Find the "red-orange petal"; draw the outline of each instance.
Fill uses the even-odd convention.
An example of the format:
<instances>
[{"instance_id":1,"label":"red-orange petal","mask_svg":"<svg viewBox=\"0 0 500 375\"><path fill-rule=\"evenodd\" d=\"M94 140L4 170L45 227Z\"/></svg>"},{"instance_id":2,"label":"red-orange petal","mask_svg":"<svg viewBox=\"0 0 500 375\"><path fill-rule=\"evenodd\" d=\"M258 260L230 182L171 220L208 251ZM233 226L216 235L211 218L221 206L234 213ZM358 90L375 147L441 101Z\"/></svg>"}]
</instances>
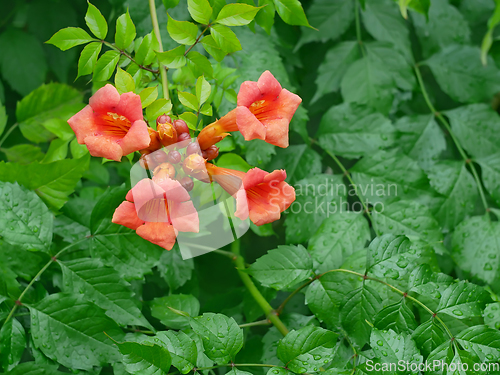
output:
<instances>
[{"instance_id":1,"label":"red-orange petal","mask_svg":"<svg viewBox=\"0 0 500 375\"><path fill-rule=\"evenodd\" d=\"M199 219L198 214L192 202L193 201L181 202L175 202L169 200L168 203L170 214L171 221L173 226L177 231L199 233Z\"/></svg>"},{"instance_id":2,"label":"red-orange petal","mask_svg":"<svg viewBox=\"0 0 500 375\"><path fill-rule=\"evenodd\" d=\"M95 112L104 113L108 112L119 104L120 100L120 95L117 90L112 84L107 84L101 88L89 99L89 103L92 108Z\"/></svg>"},{"instance_id":3,"label":"red-orange petal","mask_svg":"<svg viewBox=\"0 0 500 375\"><path fill-rule=\"evenodd\" d=\"M237 112L236 121L239 129L241 133L247 141L250 140L257 139L266 140L266 129L262 122L258 120L254 114L252 114L248 108L244 106L237 106Z\"/></svg>"},{"instance_id":4,"label":"red-orange petal","mask_svg":"<svg viewBox=\"0 0 500 375\"><path fill-rule=\"evenodd\" d=\"M134 122L123 139L120 141L120 145L123 151L123 155L127 155L133 152L141 150L148 147L151 141L151 139L148 130L147 124L141 119Z\"/></svg>"},{"instance_id":5,"label":"red-orange petal","mask_svg":"<svg viewBox=\"0 0 500 375\"><path fill-rule=\"evenodd\" d=\"M176 234L173 226L167 223L153 222L147 222L136 229L136 233L141 237L148 241L161 247L167 250L171 250L175 244L176 238Z\"/></svg>"},{"instance_id":6,"label":"red-orange petal","mask_svg":"<svg viewBox=\"0 0 500 375\"><path fill-rule=\"evenodd\" d=\"M123 155L123 151L119 144L114 140L111 139L104 136L87 136L84 141L91 155L97 157L103 157L111 160L120 161Z\"/></svg>"},{"instance_id":7,"label":"red-orange petal","mask_svg":"<svg viewBox=\"0 0 500 375\"><path fill-rule=\"evenodd\" d=\"M116 224L122 225L131 229L135 230L145 222L139 218L136 211L134 203L124 201L126 202L121 203L115 211L112 218L112 222Z\"/></svg>"}]
</instances>

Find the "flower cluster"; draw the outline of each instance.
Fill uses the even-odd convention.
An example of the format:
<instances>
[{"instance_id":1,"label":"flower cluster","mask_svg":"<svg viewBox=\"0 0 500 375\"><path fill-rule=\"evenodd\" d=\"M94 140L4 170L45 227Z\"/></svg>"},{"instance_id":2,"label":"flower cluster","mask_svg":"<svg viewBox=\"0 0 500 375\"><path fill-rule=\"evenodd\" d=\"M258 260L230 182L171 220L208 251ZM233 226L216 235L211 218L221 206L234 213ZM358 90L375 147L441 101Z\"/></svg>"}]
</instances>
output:
<instances>
[{"instance_id":1,"label":"flower cluster","mask_svg":"<svg viewBox=\"0 0 500 375\"><path fill-rule=\"evenodd\" d=\"M221 118L203 129L196 139L192 140L187 124L182 120L172 120L171 116L163 115L156 120L156 130L148 126L143 119L140 97L133 93L119 94L110 83L98 90L91 98L88 106L68 120L80 144L85 144L92 155L119 161L122 156L137 151L141 152L140 165L153 172L153 177L140 180L128 193L124 202L116 209L112 221L132 229L141 237L170 251L175 243L178 232L199 232L199 217L189 194L194 185L193 179L208 183L215 182L236 199L236 209L235 216L243 220L248 218L257 225L262 225L279 219L282 212L288 208L295 199L295 190L285 182L286 174L285 170L276 170L270 173L254 167L245 173L240 171L219 167L209 161L217 158L220 149L215 145L232 132L239 131L246 140L259 139L279 147L288 147L288 133L290 120L301 102L300 97L283 88L270 72L266 70L257 82L247 81L242 83L237 98L237 107Z\"/></svg>"}]
</instances>

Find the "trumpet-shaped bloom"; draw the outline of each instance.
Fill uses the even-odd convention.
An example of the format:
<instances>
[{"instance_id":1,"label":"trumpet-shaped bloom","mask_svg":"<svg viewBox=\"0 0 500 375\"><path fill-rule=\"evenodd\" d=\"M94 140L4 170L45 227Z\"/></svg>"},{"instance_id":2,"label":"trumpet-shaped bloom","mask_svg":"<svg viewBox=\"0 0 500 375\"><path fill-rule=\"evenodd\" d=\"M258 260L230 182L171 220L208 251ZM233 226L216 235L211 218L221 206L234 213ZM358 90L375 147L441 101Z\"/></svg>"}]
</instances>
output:
<instances>
[{"instance_id":1,"label":"trumpet-shaped bloom","mask_svg":"<svg viewBox=\"0 0 500 375\"><path fill-rule=\"evenodd\" d=\"M88 105L67 121L75 133L78 143L86 145L91 155L120 161L122 156L148 147L150 143L150 137L147 126L143 119L142 107L140 97L131 92L120 95L113 85L107 84L96 92L90 99Z\"/></svg>"},{"instance_id":2,"label":"trumpet-shaped bloom","mask_svg":"<svg viewBox=\"0 0 500 375\"><path fill-rule=\"evenodd\" d=\"M281 213L288 208L295 199L295 192L294 188L285 182L286 174L285 170L275 170L271 174L258 168L253 168L246 173L229 169L217 167L211 163L207 163L207 170L212 179L218 183L223 189L236 198L237 204L237 208L235 216L243 220L249 217L252 222L258 226L278 220Z\"/></svg>"},{"instance_id":3,"label":"trumpet-shaped bloom","mask_svg":"<svg viewBox=\"0 0 500 375\"><path fill-rule=\"evenodd\" d=\"M259 139L264 140L268 143L284 148L289 146L288 136L289 124L295 112L302 100L298 95L294 94L283 88L273 75L269 71L265 71L260 77L257 82L249 81L242 82L237 98L237 107L236 120L238 128L246 140Z\"/></svg>"},{"instance_id":4,"label":"trumpet-shaped bloom","mask_svg":"<svg viewBox=\"0 0 500 375\"><path fill-rule=\"evenodd\" d=\"M153 176L153 180L145 179L138 182L128 193L124 202L116 209L112 219L113 223L123 225L136 231L139 236L170 251L175 243L177 232L199 232L199 218L188 193L180 183L164 175L159 177Z\"/></svg>"}]
</instances>

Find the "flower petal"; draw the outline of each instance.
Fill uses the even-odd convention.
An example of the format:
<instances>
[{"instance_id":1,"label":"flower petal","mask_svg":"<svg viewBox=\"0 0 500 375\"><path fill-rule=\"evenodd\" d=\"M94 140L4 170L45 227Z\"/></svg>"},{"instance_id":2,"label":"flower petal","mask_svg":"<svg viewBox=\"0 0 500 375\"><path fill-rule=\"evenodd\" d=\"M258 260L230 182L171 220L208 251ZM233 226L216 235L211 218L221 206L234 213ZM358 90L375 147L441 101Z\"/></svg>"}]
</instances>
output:
<instances>
[{"instance_id":1,"label":"flower petal","mask_svg":"<svg viewBox=\"0 0 500 375\"><path fill-rule=\"evenodd\" d=\"M97 157L103 157L111 160L120 161L123 154L122 148L120 146L116 141L105 136L87 136L84 141L91 155Z\"/></svg>"},{"instance_id":2,"label":"flower petal","mask_svg":"<svg viewBox=\"0 0 500 375\"><path fill-rule=\"evenodd\" d=\"M263 97L262 99L274 99L278 97L282 91L282 87L275 77L274 77L270 71L265 71L260 77L258 81L258 87Z\"/></svg>"},{"instance_id":3,"label":"flower petal","mask_svg":"<svg viewBox=\"0 0 500 375\"><path fill-rule=\"evenodd\" d=\"M246 174L243 180L244 188L248 190L249 189L263 182L265 177L270 174L269 173L263 170L256 167L251 169L246 173Z\"/></svg>"},{"instance_id":4,"label":"flower petal","mask_svg":"<svg viewBox=\"0 0 500 375\"><path fill-rule=\"evenodd\" d=\"M246 140L259 139L264 140L266 137L266 129L264 125L252 114L248 108L244 106L237 106L237 124L240 131Z\"/></svg>"},{"instance_id":5,"label":"flower petal","mask_svg":"<svg viewBox=\"0 0 500 375\"><path fill-rule=\"evenodd\" d=\"M168 250L172 249L175 243L176 238L176 234L173 226L167 223L147 222L136 229L136 233L141 237L150 242Z\"/></svg>"},{"instance_id":6,"label":"flower petal","mask_svg":"<svg viewBox=\"0 0 500 375\"><path fill-rule=\"evenodd\" d=\"M71 117L67 122L75 133L78 143L83 144L86 137L90 135L94 135L94 133L97 129L94 119L94 113L91 106L89 104L80 111Z\"/></svg>"},{"instance_id":7,"label":"flower petal","mask_svg":"<svg viewBox=\"0 0 500 375\"><path fill-rule=\"evenodd\" d=\"M164 191L169 202L174 201L181 202L190 200L190 196L186 189L182 186L178 180L174 180L169 178L163 178L159 179L156 175L152 180Z\"/></svg>"},{"instance_id":8,"label":"flower petal","mask_svg":"<svg viewBox=\"0 0 500 375\"><path fill-rule=\"evenodd\" d=\"M236 197L236 211L234 215L238 218L242 220L246 220L249 216L249 209L246 191L243 189L241 189L237 192Z\"/></svg>"},{"instance_id":9,"label":"flower petal","mask_svg":"<svg viewBox=\"0 0 500 375\"><path fill-rule=\"evenodd\" d=\"M168 200L168 204L170 212L170 216L173 227L178 231L199 233L199 219L198 214L192 202L191 201L183 202L182 203Z\"/></svg>"},{"instance_id":10,"label":"flower petal","mask_svg":"<svg viewBox=\"0 0 500 375\"><path fill-rule=\"evenodd\" d=\"M250 81L246 81L241 84L240 89L237 96L237 106L243 106L248 107L254 102L261 99L261 92L258 86L257 82Z\"/></svg>"},{"instance_id":11,"label":"flower petal","mask_svg":"<svg viewBox=\"0 0 500 375\"><path fill-rule=\"evenodd\" d=\"M127 155L133 152L141 150L148 147L150 143L151 139L147 128L147 124L142 120L134 121L124 138L120 141L120 145L123 151L123 155Z\"/></svg>"},{"instance_id":12,"label":"flower petal","mask_svg":"<svg viewBox=\"0 0 500 375\"><path fill-rule=\"evenodd\" d=\"M164 222L169 223L169 221L163 189L150 179L142 179L131 190L138 217L147 222Z\"/></svg>"},{"instance_id":13,"label":"flower petal","mask_svg":"<svg viewBox=\"0 0 500 375\"><path fill-rule=\"evenodd\" d=\"M112 222L116 224L122 225L131 229L135 230L145 222L140 219L137 215L134 203L128 202L122 202L115 211L112 218Z\"/></svg>"},{"instance_id":14,"label":"flower petal","mask_svg":"<svg viewBox=\"0 0 500 375\"><path fill-rule=\"evenodd\" d=\"M143 120L142 104L141 103L140 96L132 92L128 92L121 95L118 103L115 109L117 113L126 117L133 123L139 120Z\"/></svg>"},{"instance_id":15,"label":"flower petal","mask_svg":"<svg viewBox=\"0 0 500 375\"><path fill-rule=\"evenodd\" d=\"M119 104L120 100L120 95L117 90L112 84L107 84L101 88L89 99L89 103L92 108L95 112L104 113L114 109Z\"/></svg>"}]
</instances>

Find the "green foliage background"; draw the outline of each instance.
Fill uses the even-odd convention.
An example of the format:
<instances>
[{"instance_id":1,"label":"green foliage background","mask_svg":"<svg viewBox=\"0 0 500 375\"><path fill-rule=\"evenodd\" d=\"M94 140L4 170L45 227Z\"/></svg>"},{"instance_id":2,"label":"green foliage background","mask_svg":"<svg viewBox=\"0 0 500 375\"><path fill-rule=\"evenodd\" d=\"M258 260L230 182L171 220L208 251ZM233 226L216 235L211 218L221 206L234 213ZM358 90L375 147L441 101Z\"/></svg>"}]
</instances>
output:
<instances>
[{"instance_id":1,"label":"green foliage background","mask_svg":"<svg viewBox=\"0 0 500 375\"><path fill-rule=\"evenodd\" d=\"M500 362L500 120L498 113L500 82L500 51L495 27L500 19L500 7L492 0L258 0L239 1L247 5L264 7L258 10L239 4L223 9L225 0L166 0L155 2L165 52L157 53L147 1L99 0L90 7L83 1L0 1L0 25L0 371L13 374L48 374L67 373L112 374L211 373L250 374L326 373L331 374L371 373L369 364L442 360L449 364L471 364ZM290 147L283 150L257 140L246 142L237 134L223 140L218 165L246 170L252 165L267 170L286 168L289 182L297 189L297 200L280 221L253 229L228 248L183 262L176 247L169 253L111 222L111 216L128 191L131 162L106 162L89 156L85 148L77 144L66 120L82 108L92 93L110 80L119 90L140 93L149 123L166 110L186 120L193 131L234 109L238 86L245 80L256 80L264 70L270 70L284 87L304 98L291 124ZM171 100L166 99L159 81L161 66L167 66ZM319 194L325 182L336 188ZM400 369L389 373L417 373Z\"/></svg>"}]
</instances>

